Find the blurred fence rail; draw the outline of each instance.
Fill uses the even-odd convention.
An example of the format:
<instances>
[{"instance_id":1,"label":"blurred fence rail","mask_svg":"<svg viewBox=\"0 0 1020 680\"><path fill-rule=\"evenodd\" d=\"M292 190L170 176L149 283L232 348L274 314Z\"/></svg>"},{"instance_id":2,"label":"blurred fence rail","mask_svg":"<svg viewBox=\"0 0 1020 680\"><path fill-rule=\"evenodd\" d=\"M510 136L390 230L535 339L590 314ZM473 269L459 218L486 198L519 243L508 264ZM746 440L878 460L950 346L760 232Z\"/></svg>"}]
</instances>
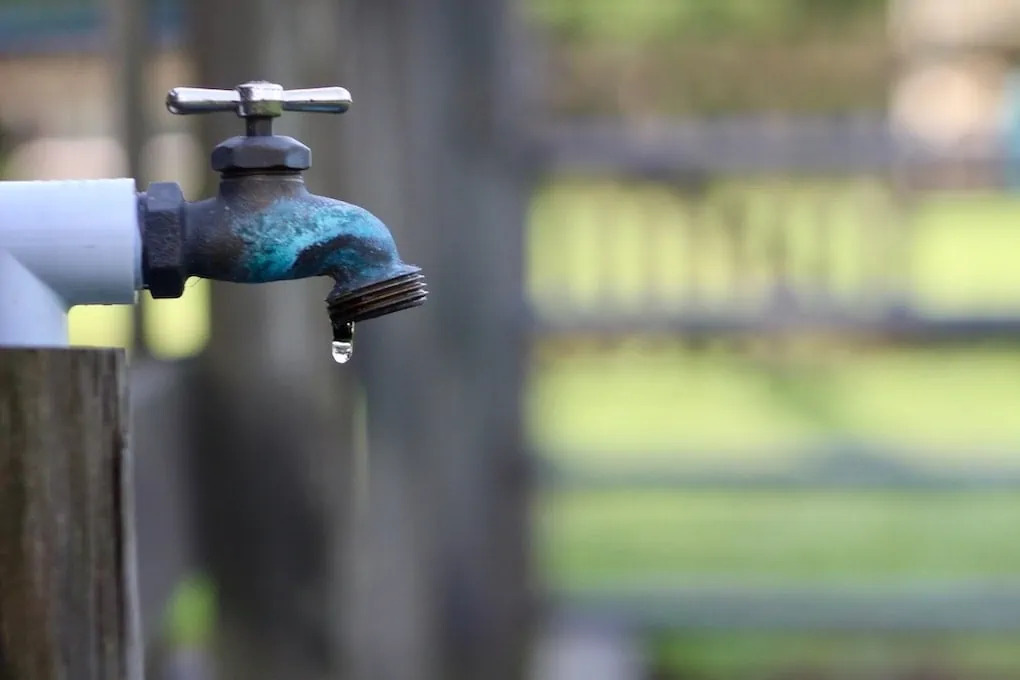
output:
<instances>
[{"instance_id":1,"label":"blurred fence rail","mask_svg":"<svg viewBox=\"0 0 1020 680\"><path fill-rule=\"evenodd\" d=\"M557 84L549 94L550 110L556 115L587 117L598 115L637 117L659 114L680 117L725 115L735 113L778 114L875 110L883 108L896 59L879 21L872 21L860 31L834 39L830 30L808 29L796 36L719 36L689 35L658 39L573 39L556 36L544 59Z\"/></svg>"},{"instance_id":2,"label":"blurred fence rail","mask_svg":"<svg viewBox=\"0 0 1020 680\"><path fill-rule=\"evenodd\" d=\"M635 177L669 179L671 173L690 173L691 178L697 177L718 179L727 175L798 175L808 180L811 173L823 173L830 177L850 177L861 174L896 177L912 186L929 187L925 179L947 174L946 187L972 186L975 179L981 179L985 187L1001 187L1006 164L1017 160L986 140L977 140L947 151L929 146L902 130L898 131L884 114L853 112L829 115L745 114L683 119L649 118L627 121L612 118L563 120L547 124L535 132L544 162L561 171L577 170L622 173ZM960 170L950 176L949 169Z\"/></svg>"},{"instance_id":3,"label":"blurred fence rail","mask_svg":"<svg viewBox=\"0 0 1020 680\"><path fill-rule=\"evenodd\" d=\"M883 586L816 587L757 587L729 583L720 585L631 589L610 593L573 592L561 601L564 607L575 615L599 616L628 624L640 630L657 629L711 630L864 631L875 633L972 632L1015 631L1019 625L1017 610L1020 605L1020 588L1015 584L979 584L968 582L940 582L900 588Z\"/></svg>"}]
</instances>

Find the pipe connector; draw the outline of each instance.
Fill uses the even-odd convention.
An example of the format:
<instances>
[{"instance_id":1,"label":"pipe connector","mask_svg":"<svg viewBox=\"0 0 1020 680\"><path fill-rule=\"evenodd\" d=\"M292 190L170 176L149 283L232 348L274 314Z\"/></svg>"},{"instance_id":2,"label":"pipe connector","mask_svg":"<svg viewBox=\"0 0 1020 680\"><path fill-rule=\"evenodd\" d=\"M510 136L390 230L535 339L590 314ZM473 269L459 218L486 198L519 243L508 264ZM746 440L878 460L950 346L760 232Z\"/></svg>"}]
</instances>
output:
<instances>
[{"instance_id":1,"label":"pipe connector","mask_svg":"<svg viewBox=\"0 0 1020 680\"><path fill-rule=\"evenodd\" d=\"M132 304L141 285L141 244L135 182L129 178L75 181L0 181L0 346L62 347L68 345L67 314L71 307L78 305Z\"/></svg>"}]
</instances>

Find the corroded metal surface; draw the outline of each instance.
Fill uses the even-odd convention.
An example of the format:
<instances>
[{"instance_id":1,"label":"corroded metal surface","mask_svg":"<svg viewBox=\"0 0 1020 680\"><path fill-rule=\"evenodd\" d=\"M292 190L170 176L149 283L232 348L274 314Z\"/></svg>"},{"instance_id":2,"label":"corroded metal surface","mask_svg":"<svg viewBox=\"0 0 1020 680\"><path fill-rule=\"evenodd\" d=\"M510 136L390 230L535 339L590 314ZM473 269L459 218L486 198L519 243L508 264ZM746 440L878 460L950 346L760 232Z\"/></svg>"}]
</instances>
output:
<instances>
[{"instance_id":1,"label":"corroded metal surface","mask_svg":"<svg viewBox=\"0 0 1020 680\"><path fill-rule=\"evenodd\" d=\"M370 212L353 204L309 193L298 174L225 177L217 197L189 205L185 211L185 256L188 274L208 279L241 283L264 283L329 275L336 284L327 299L332 313L346 321L363 320L424 303L425 291L419 268L402 262L388 228Z\"/></svg>"}]
</instances>

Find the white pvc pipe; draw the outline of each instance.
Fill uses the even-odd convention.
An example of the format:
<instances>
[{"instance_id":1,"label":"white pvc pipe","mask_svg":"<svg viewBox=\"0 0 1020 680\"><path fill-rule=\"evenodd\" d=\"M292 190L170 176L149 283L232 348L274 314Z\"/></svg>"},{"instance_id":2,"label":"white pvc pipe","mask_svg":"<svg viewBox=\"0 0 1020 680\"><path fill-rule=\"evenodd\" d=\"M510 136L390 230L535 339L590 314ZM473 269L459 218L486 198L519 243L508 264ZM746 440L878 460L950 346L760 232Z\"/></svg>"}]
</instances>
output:
<instances>
[{"instance_id":1,"label":"white pvc pipe","mask_svg":"<svg viewBox=\"0 0 1020 680\"><path fill-rule=\"evenodd\" d=\"M0 346L58 347L67 345L67 304L46 284L8 252L0 250Z\"/></svg>"},{"instance_id":2,"label":"white pvc pipe","mask_svg":"<svg viewBox=\"0 0 1020 680\"><path fill-rule=\"evenodd\" d=\"M141 242L135 184L133 179L109 179L105 180L36 182L0 182L0 346L64 346L68 345L66 315L71 306L82 304L132 304L141 285Z\"/></svg>"}]
</instances>

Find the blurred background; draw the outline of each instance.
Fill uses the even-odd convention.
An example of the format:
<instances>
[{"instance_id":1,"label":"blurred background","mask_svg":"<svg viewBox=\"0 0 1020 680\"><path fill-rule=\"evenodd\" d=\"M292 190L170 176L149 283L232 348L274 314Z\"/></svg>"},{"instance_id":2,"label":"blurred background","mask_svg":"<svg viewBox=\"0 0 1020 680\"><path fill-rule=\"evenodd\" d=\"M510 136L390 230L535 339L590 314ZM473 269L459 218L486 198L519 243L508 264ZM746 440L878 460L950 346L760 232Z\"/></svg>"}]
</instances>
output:
<instances>
[{"instance_id":1,"label":"blurred background","mask_svg":"<svg viewBox=\"0 0 1020 680\"><path fill-rule=\"evenodd\" d=\"M433 294L427 306L360 326L352 364L331 363L324 281L249 287L193 281L182 299L72 311L74 343L125 346L131 351L140 574L151 678L426 680L962 679L1020 677L1020 245L1020 0L0 0L0 172L5 179L132 177L180 182L191 201L216 189L207 161L212 145L242 129L234 116L177 119L164 111L165 92L176 84L224 87L263 77L293 87L344 84L356 103L344 118L286 116L279 127L314 149L309 188L366 206L392 228L404 259L424 267Z\"/></svg>"}]
</instances>

